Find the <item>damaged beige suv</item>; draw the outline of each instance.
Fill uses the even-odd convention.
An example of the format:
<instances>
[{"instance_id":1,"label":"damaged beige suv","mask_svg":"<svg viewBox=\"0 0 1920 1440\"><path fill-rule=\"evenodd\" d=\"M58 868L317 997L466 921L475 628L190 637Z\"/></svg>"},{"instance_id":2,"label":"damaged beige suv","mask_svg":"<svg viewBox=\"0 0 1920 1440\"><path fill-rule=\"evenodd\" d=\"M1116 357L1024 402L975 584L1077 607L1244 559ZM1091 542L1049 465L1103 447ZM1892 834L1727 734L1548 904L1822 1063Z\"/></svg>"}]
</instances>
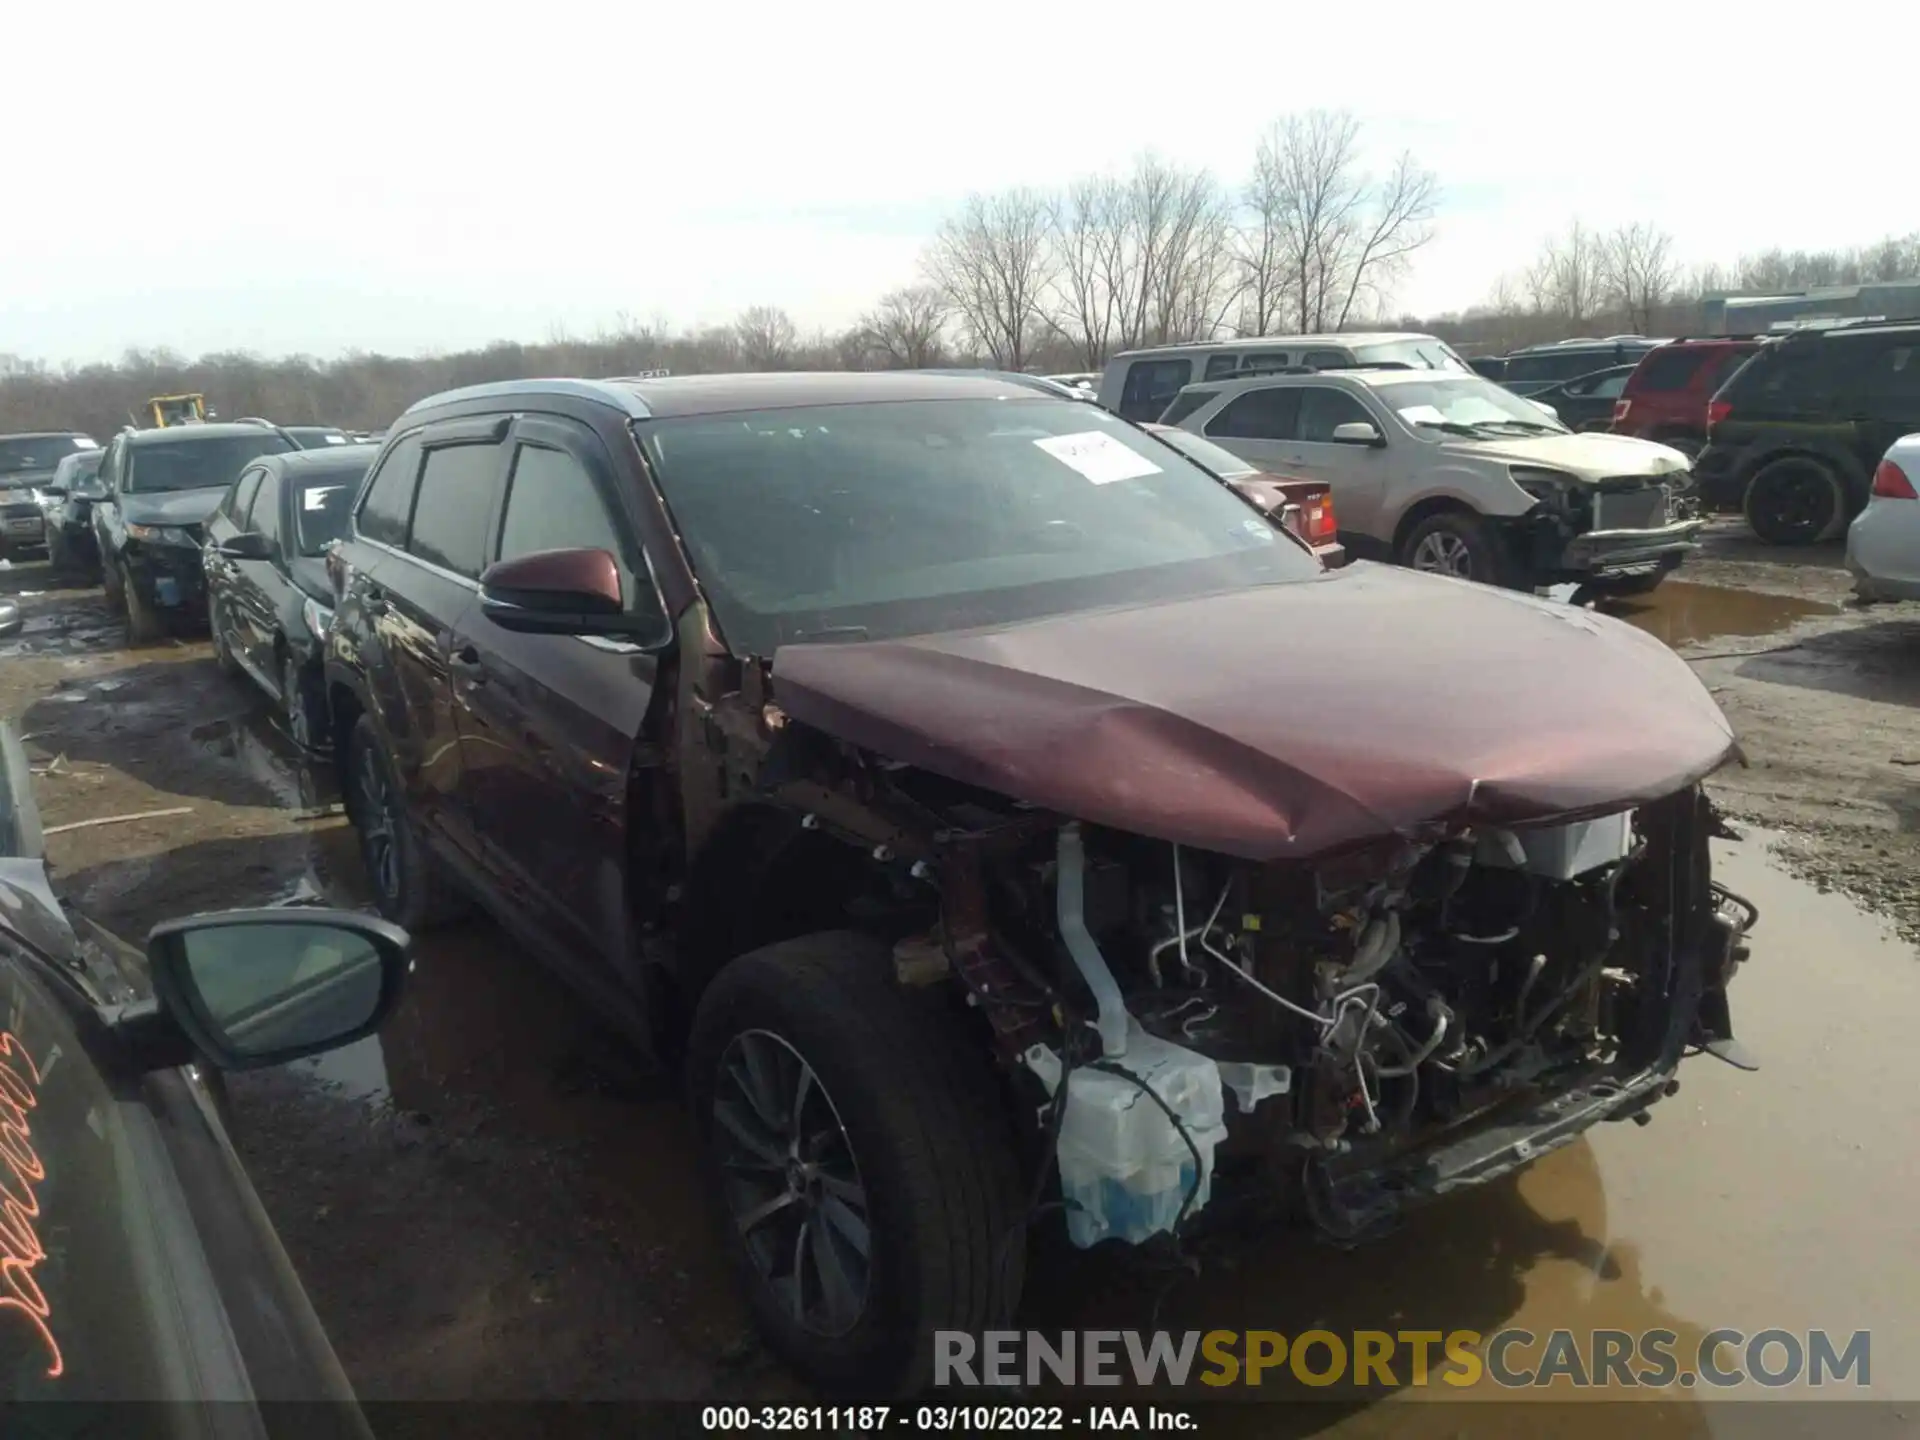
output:
<instances>
[{"instance_id":1,"label":"damaged beige suv","mask_svg":"<svg viewBox=\"0 0 1920 1440\"><path fill-rule=\"evenodd\" d=\"M1394 560L1416 569L1520 587L1575 581L1607 594L1651 590L1695 548L1701 520L1676 518L1673 497L1689 485L1688 459L1670 447L1630 437L1570 432L1543 409L1478 376L1384 367L1250 376L1188 386L1171 403L1162 421L1203 435L1262 469L1330 484L1344 542L1353 554Z\"/></svg>"}]
</instances>

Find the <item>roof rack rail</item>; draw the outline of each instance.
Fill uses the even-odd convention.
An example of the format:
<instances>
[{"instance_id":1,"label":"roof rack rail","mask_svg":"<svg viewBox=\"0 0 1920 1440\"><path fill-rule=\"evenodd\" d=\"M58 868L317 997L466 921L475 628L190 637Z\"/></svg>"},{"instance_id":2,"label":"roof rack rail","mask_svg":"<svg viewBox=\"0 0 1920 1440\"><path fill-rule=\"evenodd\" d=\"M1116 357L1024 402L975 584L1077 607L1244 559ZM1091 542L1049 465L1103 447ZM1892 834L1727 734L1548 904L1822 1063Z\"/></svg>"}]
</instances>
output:
<instances>
[{"instance_id":1,"label":"roof rack rail","mask_svg":"<svg viewBox=\"0 0 1920 1440\"><path fill-rule=\"evenodd\" d=\"M1755 340L1767 338L1766 332L1739 332L1723 334L1702 333L1698 334L1685 334L1672 337L1666 343L1670 344L1695 341L1724 341Z\"/></svg>"},{"instance_id":2,"label":"roof rack rail","mask_svg":"<svg viewBox=\"0 0 1920 1440\"><path fill-rule=\"evenodd\" d=\"M1264 376L1317 374L1330 371L1373 370L1412 370L1415 366L1403 361L1343 361L1324 365L1309 365L1265 366L1245 367L1213 377L1211 381L1193 382L1200 384Z\"/></svg>"}]
</instances>

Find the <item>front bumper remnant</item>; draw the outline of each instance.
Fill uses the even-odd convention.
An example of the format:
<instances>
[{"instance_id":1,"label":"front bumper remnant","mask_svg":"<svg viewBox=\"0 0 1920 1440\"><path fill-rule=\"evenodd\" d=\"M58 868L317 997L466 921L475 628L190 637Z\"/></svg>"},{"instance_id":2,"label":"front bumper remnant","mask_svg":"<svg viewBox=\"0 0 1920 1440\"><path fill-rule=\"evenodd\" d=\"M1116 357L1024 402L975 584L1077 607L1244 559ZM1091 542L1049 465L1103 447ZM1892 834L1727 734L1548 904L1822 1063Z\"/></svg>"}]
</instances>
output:
<instances>
[{"instance_id":1,"label":"front bumper remnant","mask_svg":"<svg viewBox=\"0 0 1920 1440\"><path fill-rule=\"evenodd\" d=\"M1596 577L1650 569L1665 562L1672 563L1699 549L1698 537L1704 526L1704 520L1690 519L1651 529L1630 529L1593 531L1570 538L1562 554L1562 567Z\"/></svg>"}]
</instances>

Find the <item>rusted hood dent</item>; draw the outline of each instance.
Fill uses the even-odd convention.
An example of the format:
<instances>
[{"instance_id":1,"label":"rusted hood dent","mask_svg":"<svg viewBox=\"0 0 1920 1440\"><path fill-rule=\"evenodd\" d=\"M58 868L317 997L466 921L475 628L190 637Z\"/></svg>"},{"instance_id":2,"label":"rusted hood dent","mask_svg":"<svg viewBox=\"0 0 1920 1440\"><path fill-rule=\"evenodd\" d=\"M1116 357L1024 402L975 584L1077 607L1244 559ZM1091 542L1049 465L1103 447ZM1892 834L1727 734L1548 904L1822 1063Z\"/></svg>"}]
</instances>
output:
<instances>
[{"instance_id":1,"label":"rusted hood dent","mask_svg":"<svg viewBox=\"0 0 1920 1440\"><path fill-rule=\"evenodd\" d=\"M889 641L785 646L774 656L774 697L791 718L899 761L1096 823L1256 860L1306 856L1432 822L1520 824L1597 813L1659 798L1703 776L1728 757L1734 739L1725 718L1689 668L1653 638L1607 616L1476 585L1362 563L1309 581L1163 604L1061 616L1017 626Z\"/></svg>"}]
</instances>

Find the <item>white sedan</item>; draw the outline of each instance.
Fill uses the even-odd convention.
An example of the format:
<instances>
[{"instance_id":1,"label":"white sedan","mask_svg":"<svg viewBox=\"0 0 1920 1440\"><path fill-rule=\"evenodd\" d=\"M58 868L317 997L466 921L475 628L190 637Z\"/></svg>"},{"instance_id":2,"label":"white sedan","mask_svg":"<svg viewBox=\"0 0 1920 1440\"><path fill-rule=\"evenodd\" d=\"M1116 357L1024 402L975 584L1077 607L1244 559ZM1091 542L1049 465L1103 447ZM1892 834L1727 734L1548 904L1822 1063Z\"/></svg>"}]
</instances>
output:
<instances>
[{"instance_id":1,"label":"white sedan","mask_svg":"<svg viewBox=\"0 0 1920 1440\"><path fill-rule=\"evenodd\" d=\"M1846 564L1855 579L1855 595L1863 602L1920 599L1920 489L1920 433L1898 439L1885 455L1875 473L1869 503L1848 529Z\"/></svg>"}]
</instances>

